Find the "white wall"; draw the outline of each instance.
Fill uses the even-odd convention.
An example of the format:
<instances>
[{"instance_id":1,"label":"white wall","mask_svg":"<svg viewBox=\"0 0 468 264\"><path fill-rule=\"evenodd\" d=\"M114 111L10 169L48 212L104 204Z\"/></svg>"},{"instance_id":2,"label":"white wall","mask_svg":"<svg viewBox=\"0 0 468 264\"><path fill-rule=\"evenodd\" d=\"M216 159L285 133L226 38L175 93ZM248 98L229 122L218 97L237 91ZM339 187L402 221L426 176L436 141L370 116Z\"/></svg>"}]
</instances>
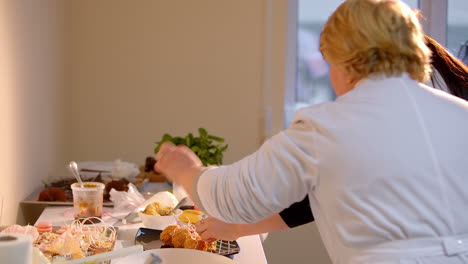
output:
<instances>
[{"instance_id":1,"label":"white wall","mask_svg":"<svg viewBox=\"0 0 468 264\"><path fill-rule=\"evenodd\" d=\"M25 0L1 0L0 5L0 106L0 168L2 169L0 189L0 195L4 198L1 224L11 224L17 221L22 222L22 213L18 208L18 203L27 196L35 189L41 186L42 179L55 174L60 173L62 161L66 156L65 129L64 115L67 109L66 104L66 99L62 84L63 72L62 41L61 28L64 10L60 0L29 1Z\"/></svg>"},{"instance_id":2,"label":"white wall","mask_svg":"<svg viewBox=\"0 0 468 264\"><path fill-rule=\"evenodd\" d=\"M71 74L70 83L72 99L72 157L77 160L112 160L118 158L142 164L146 156L152 154L155 142L165 133L181 136L197 131L198 127L205 127L210 133L226 138L229 148L225 157L225 164L234 161L255 150L261 142L262 109L261 100L263 48L263 1L224 1L214 0L192 1L159 1L145 0L129 2L125 0L107 1L81 0L71 2Z\"/></svg>"}]
</instances>

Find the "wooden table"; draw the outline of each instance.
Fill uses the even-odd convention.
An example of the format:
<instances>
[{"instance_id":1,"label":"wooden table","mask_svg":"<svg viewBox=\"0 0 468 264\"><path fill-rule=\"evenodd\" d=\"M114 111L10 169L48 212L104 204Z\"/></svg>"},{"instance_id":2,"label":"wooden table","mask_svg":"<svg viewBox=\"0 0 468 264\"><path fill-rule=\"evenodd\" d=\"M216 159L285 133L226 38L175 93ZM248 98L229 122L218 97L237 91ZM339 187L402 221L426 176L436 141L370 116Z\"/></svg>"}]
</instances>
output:
<instances>
[{"instance_id":1,"label":"wooden table","mask_svg":"<svg viewBox=\"0 0 468 264\"><path fill-rule=\"evenodd\" d=\"M258 235L253 235L240 238L237 241L241 249L239 254L234 255L234 260L242 264L265 264L267 263L260 236ZM112 212L112 208L104 207L104 214L103 219L106 223L111 224L119 228L119 231L115 248L126 247L134 245L134 239L138 228L142 227L142 223L124 225L117 219L109 216ZM36 223L44 221L50 222L55 226L67 225L73 221L73 212L71 206L47 206L42 213ZM124 215L112 215L116 217L120 217Z\"/></svg>"}]
</instances>

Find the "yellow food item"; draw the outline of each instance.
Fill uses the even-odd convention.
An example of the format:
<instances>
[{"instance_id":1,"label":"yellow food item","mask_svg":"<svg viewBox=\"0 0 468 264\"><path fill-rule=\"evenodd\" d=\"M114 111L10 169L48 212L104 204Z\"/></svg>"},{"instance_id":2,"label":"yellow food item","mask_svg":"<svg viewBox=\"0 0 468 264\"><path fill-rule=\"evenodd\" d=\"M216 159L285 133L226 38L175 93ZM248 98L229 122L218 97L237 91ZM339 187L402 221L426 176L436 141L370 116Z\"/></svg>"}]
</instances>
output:
<instances>
[{"instance_id":1,"label":"yellow food item","mask_svg":"<svg viewBox=\"0 0 468 264\"><path fill-rule=\"evenodd\" d=\"M203 212L196 210L184 210L182 214L179 216L179 220L186 223L190 223L194 224L198 222L199 220L199 215L203 215Z\"/></svg>"},{"instance_id":2,"label":"yellow food item","mask_svg":"<svg viewBox=\"0 0 468 264\"><path fill-rule=\"evenodd\" d=\"M76 259L85 257L79 243L74 239L72 238L70 234L64 237L61 237L61 239L56 239L52 244L52 245L47 248L47 251L49 251L55 254L63 256L70 255L72 256L72 259Z\"/></svg>"},{"instance_id":3,"label":"yellow food item","mask_svg":"<svg viewBox=\"0 0 468 264\"><path fill-rule=\"evenodd\" d=\"M163 207L159 202L156 202L149 204L142 213L155 216L167 216L169 213L173 208L174 207Z\"/></svg>"}]
</instances>

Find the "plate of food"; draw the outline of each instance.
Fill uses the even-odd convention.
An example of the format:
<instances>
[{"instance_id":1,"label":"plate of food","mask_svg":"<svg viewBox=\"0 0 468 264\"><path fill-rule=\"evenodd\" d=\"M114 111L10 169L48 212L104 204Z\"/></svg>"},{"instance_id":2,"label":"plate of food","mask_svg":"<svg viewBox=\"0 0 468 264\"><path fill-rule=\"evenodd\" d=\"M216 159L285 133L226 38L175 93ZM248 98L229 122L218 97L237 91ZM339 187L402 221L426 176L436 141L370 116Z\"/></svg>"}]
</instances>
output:
<instances>
[{"instance_id":1,"label":"plate of food","mask_svg":"<svg viewBox=\"0 0 468 264\"><path fill-rule=\"evenodd\" d=\"M155 194L150 198L146 200L143 204L139 206L138 211L139 216L143 223L143 226L147 228L163 230L165 228L170 225L177 223L177 218L183 211L178 209L173 211L174 208L179 202L175 196L171 193L167 191L163 191Z\"/></svg>"},{"instance_id":2,"label":"plate of food","mask_svg":"<svg viewBox=\"0 0 468 264\"><path fill-rule=\"evenodd\" d=\"M76 179L60 179L49 183L45 183L43 188L37 190L24 200L23 203L30 204L61 205L73 205L73 197L71 187L72 183L76 183ZM110 190L114 189L118 191L128 191L130 181L125 178L115 179L99 175L95 177L83 177L83 182L99 182L105 184L105 188L103 194L103 206L113 206L113 202L110 201Z\"/></svg>"},{"instance_id":3,"label":"plate of food","mask_svg":"<svg viewBox=\"0 0 468 264\"><path fill-rule=\"evenodd\" d=\"M148 182L144 179L137 179L136 175L140 172L136 164L116 160L113 162L79 162L78 166L80 169L79 173L83 182L97 182L105 184L103 195L104 206L114 206L110 199L110 192L112 188L118 191L128 191L130 182L140 189ZM73 205L73 197L71 185L77 182L75 178L68 176L56 177L49 179L45 182L43 187L35 191L21 203L30 204L59 205Z\"/></svg>"},{"instance_id":4,"label":"plate of food","mask_svg":"<svg viewBox=\"0 0 468 264\"><path fill-rule=\"evenodd\" d=\"M186 227L178 225L171 225L162 230L144 228L140 228L137 232L135 238L135 244L141 244L145 250L182 248L208 252L231 258L236 254L240 252L240 247L236 241L217 240L211 243L202 240L201 238L196 232L193 227Z\"/></svg>"},{"instance_id":5,"label":"plate of food","mask_svg":"<svg viewBox=\"0 0 468 264\"><path fill-rule=\"evenodd\" d=\"M43 256L51 262L59 261L65 264L77 259L83 259L113 250L117 236L118 228L113 227L101 222L98 224L83 224L90 221L84 221L76 220L69 225L59 226L54 226L50 223L43 222L36 225L38 226L24 226L14 225L2 228L0 233L11 234L26 234L31 236L34 248L38 248L42 256ZM109 262L99 262L102 263L111 263Z\"/></svg>"}]
</instances>

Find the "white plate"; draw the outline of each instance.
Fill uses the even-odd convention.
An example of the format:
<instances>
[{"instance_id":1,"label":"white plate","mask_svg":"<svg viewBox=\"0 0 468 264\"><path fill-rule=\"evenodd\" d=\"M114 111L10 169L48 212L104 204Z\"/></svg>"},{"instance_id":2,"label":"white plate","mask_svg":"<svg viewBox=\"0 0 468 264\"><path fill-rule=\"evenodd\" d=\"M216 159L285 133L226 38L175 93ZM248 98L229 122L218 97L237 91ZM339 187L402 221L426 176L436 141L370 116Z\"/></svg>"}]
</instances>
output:
<instances>
[{"instance_id":1,"label":"white plate","mask_svg":"<svg viewBox=\"0 0 468 264\"><path fill-rule=\"evenodd\" d=\"M115 260L111 263L119 264L130 263L150 263L149 259L151 253L155 253L163 260L162 264L171 264L192 263L215 264L233 264L238 263L226 257L203 251L190 249L172 248L166 248L162 249L158 249L146 251L144 253L131 255L120 259Z\"/></svg>"}]
</instances>

